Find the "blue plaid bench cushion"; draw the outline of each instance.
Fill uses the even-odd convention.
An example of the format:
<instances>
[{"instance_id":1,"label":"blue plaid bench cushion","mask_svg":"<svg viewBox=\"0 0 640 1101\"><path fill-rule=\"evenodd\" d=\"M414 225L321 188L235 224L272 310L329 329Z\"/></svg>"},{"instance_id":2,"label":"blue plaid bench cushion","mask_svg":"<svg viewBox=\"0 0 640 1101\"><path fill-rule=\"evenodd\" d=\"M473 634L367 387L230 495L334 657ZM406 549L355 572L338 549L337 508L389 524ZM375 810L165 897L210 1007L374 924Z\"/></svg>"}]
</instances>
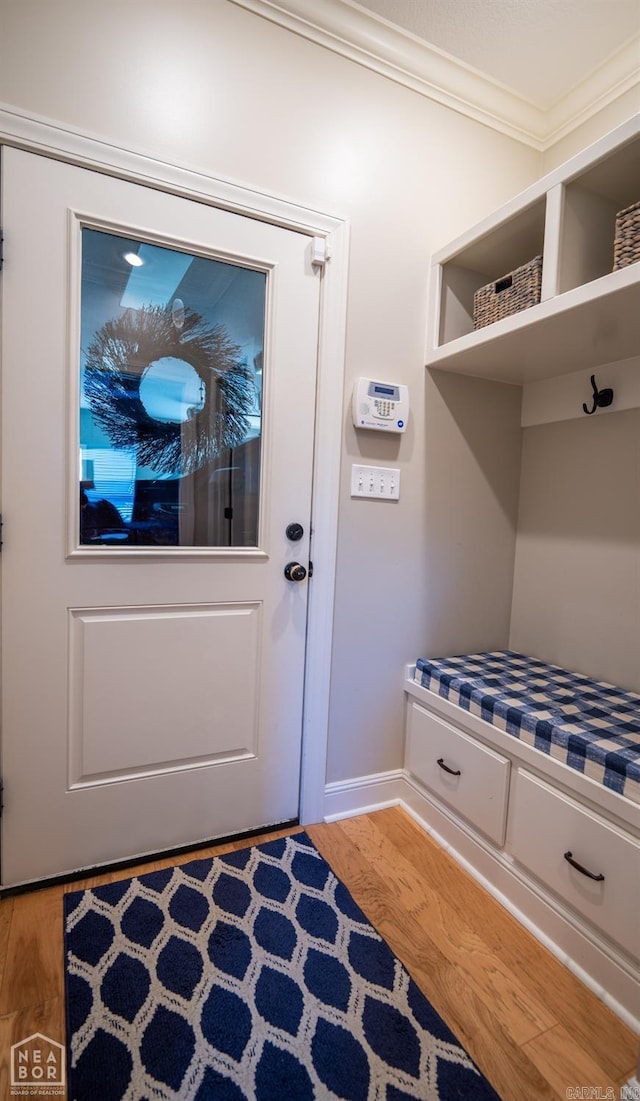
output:
<instances>
[{"instance_id":1,"label":"blue plaid bench cushion","mask_svg":"<svg viewBox=\"0 0 640 1101\"><path fill-rule=\"evenodd\" d=\"M563 762L635 802L640 802L640 695L613 686L512 651L500 651L416 661L415 678L417 683L533 747Z\"/></svg>"}]
</instances>

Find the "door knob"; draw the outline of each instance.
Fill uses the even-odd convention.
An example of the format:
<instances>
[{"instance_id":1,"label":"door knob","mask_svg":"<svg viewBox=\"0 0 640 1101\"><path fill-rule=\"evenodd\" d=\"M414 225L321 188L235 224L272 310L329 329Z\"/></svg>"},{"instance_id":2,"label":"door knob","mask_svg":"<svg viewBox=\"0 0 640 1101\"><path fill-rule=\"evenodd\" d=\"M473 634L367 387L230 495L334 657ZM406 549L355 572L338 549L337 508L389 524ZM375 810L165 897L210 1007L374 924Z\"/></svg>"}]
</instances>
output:
<instances>
[{"instance_id":1,"label":"door knob","mask_svg":"<svg viewBox=\"0 0 640 1101\"><path fill-rule=\"evenodd\" d=\"M284 568L284 575L287 580L297 582L303 581L307 575L307 571L305 567L299 563L295 562L289 562Z\"/></svg>"}]
</instances>

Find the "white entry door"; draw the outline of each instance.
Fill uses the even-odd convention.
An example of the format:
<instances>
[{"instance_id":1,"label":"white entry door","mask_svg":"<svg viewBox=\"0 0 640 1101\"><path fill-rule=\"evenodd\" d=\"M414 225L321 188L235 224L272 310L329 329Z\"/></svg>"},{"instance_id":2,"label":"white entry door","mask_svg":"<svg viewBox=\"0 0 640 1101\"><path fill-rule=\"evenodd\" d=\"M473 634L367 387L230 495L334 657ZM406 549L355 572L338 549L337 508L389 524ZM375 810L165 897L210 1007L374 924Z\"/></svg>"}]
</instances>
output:
<instances>
[{"instance_id":1,"label":"white entry door","mask_svg":"<svg viewBox=\"0 0 640 1101\"><path fill-rule=\"evenodd\" d=\"M319 277L310 260L309 236L15 149L3 149L2 201L5 261L2 279L2 772L3 776L2 883L6 886L296 818L298 808L304 656L308 584L300 569L283 573L289 561L308 567L319 296Z\"/></svg>"}]
</instances>

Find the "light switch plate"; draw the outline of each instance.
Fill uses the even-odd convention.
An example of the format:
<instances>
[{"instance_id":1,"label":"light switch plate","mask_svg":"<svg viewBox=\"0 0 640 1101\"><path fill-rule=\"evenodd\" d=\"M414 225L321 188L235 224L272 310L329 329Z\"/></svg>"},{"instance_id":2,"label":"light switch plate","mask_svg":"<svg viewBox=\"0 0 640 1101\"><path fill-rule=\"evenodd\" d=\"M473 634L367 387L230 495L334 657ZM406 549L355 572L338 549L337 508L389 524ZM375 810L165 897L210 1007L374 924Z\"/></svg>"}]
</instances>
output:
<instances>
[{"instance_id":1,"label":"light switch plate","mask_svg":"<svg viewBox=\"0 0 640 1101\"><path fill-rule=\"evenodd\" d=\"M396 468L376 467L353 464L351 476L351 496L369 498L398 500L400 493L400 470Z\"/></svg>"}]
</instances>

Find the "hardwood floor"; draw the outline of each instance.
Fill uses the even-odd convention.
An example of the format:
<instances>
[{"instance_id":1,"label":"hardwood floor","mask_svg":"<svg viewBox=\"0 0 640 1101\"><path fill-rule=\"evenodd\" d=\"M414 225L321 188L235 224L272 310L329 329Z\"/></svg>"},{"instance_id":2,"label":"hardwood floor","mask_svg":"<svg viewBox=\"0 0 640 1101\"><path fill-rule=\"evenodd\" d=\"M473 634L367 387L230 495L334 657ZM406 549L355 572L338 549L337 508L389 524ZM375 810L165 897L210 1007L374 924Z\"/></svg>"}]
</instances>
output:
<instances>
[{"instance_id":1,"label":"hardwood floor","mask_svg":"<svg viewBox=\"0 0 640 1101\"><path fill-rule=\"evenodd\" d=\"M592 1088L590 1096L619 1098L619 1087L634 1074L638 1038L504 910L398 807L337 822L309 827L307 832L328 862L505 1101L542 1101L573 1096L567 1089ZM0 1099L9 1098L9 1046L38 1031L64 1044L62 913L61 900L63 892L194 859L194 852L178 858L154 861L129 869L12 897L0 902ZM197 855L207 856L246 846L246 841L200 850ZM252 843L282 835L276 832L252 839Z\"/></svg>"}]
</instances>

